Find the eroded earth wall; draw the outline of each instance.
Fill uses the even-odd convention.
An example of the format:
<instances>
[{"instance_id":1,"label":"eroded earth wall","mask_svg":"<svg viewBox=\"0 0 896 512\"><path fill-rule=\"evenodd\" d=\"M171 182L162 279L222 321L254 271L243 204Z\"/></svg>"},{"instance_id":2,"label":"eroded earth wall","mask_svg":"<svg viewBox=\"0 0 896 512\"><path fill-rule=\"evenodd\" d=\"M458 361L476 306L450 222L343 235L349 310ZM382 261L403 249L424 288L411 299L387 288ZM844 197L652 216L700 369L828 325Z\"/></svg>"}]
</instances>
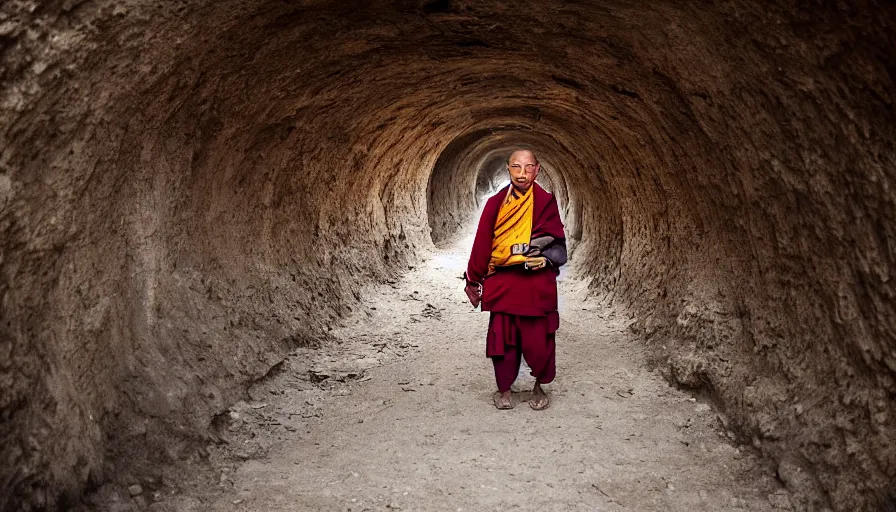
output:
<instances>
[{"instance_id":1,"label":"eroded earth wall","mask_svg":"<svg viewBox=\"0 0 896 512\"><path fill-rule=\"evenodd\" d=\"M325 342L329 324L355 307L361 288L407 268L420 249L451 236L471 218L501 156L520 144L537 150L566 214L575 270L591 278L594 293L631 312L657 366L672 382L699 390L715 401L741 439L779 462L779 476L809 509L859 510L893 505L896 476L896 278L895 9L885 2L726 2L406 1L64 1L6 0L0 11L0 509L58 508L77 499L84 489L108 479L152 481L160 464L193 456L213 434L209 422L294 346Z\"/></svg>"}]
</instances>

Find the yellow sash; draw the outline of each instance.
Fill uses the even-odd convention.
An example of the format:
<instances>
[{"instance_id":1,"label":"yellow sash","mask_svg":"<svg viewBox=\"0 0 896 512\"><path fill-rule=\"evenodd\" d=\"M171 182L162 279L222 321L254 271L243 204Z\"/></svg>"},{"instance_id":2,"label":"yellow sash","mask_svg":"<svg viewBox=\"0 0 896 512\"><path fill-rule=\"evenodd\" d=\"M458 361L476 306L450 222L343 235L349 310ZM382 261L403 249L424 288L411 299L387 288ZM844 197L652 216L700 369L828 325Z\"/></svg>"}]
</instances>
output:
<instances>
[{"instance_id":1,"label":"yellow sash","mask_svg":"<svg viewBox=\"0 0 896 512\"><path fill-rule=\"evenodd\" d=\"M516 244L529 244L531 240L533 208L534 186L530 187L523 195L511 185L505 199L500 208L495 225L491 257L489 265L489 274L493 273L496 267L520 264L526 261L526 257L521 254L512 254L512 247Z\"/></svg>"}]
</instances>

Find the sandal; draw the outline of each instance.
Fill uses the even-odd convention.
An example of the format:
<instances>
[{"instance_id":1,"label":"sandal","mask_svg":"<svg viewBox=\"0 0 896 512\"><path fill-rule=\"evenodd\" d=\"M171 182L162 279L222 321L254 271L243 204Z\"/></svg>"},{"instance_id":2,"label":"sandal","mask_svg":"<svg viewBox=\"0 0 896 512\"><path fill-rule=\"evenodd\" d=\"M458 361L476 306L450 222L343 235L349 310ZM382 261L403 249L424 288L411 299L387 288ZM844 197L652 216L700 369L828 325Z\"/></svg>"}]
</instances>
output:
<instances>
[{"instance_id":1,"label":"sandal","mask_svg":"<svg viewBox=\"0 0 896 512\"><path fill-rule=\"evenodd\" d=\"M511 409L514 407L512 399L507 402L503 402L500 391L493 394L493 402L496 408L500 410L506 410Z\"/></svg>"},{"instance_id":2,"label":"sandal","mask_svg":"<svg viewBox=\"0 0 896 512\"><path fill-rule=\"evenodd\" d=\"M538 411L547 409L550 405L550 399L547 395L543 395L543 396L537 399L533 398L528 401L529 406L534 410Z\"/></svg>"}]
</instances>

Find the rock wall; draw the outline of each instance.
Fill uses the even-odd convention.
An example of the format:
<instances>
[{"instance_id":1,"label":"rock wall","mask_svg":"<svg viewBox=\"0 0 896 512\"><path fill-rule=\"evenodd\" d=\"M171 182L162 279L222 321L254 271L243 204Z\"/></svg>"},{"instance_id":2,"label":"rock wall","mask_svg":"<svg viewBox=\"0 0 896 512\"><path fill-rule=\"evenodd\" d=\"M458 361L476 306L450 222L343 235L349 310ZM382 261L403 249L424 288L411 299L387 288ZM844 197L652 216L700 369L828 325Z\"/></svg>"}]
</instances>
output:
<instances>
[{"instance_id":1,"label":"rock wall","mask_svg":"<svg viewBox=\"0 0 896 512\"><path fill-rule=\"evenodd\" d=\"M63 508L86 488L110 478L154 480L162 463L195 455L213 434L208 423L294 345L321 343L334 319L356 308L359 289L404 268L420 249L451 236L476 213L477 195L488 189L490 169L510 148L522 144L536 149L565 211L576 270L592 277L593 292L631 310L648 343L653 362L672 382L700 390L715 400L739 435L779 462L779 477L812 509L854 510L893 506L896 476L896 313L892 281L896 258L894 48L896 13L890 4L867 3L657 2L326 1L62 1L10 0L0 5L0 434L0 510Z\"/></svg>"}]
</instances>

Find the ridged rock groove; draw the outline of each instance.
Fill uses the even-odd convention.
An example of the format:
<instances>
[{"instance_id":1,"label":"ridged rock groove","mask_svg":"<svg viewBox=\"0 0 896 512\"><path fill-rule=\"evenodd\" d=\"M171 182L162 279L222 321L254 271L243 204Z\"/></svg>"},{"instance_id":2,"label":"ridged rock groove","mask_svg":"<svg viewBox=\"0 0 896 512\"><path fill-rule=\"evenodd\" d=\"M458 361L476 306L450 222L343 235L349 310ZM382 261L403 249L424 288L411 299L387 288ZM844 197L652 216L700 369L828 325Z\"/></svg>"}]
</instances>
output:
<instances>
[{"instance_id":1,"label":"ridged rock groove","mask_svg":"<svg viewBox=\"0 0 896 512\"><path fill-rule=\"evenodd\" d=\"M738 437L778 464L778 477L808 510L876 510L896 507L896 7L886 2L633 1L309 0L59 1L5 0L0 12L0 510L65 509L102 482L154 473L154 468L191 456L214 436L209 424L294 347L327 345L329 325L357 309L360 290L405 272L421 250L455 237L475 219L482 198L501 178L503 158L515 147L533 147L545 167L541 180L557 196L567 224L572 268L604 303L628 310L655 366L669 381L711 399Z\"/></svg>"}]
</instances>

